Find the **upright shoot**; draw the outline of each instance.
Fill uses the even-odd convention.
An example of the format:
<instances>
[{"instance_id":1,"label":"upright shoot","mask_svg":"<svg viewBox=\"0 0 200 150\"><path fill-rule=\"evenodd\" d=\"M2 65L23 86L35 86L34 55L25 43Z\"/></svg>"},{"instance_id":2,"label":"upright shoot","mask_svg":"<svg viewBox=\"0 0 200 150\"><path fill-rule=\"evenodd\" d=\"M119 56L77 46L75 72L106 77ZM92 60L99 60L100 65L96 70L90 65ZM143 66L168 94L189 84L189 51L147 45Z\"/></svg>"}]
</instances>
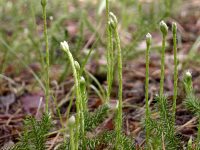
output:
<instances>
[{"instance_id":1,"label":"upright shoot","mask_svg":"<svg viewBox=\"0 0 200 150\"><path fill-rule=\"evenodd\" d=\"M160 87L160 96L163 96L164 82L164 78L165 72L164 74L165 68L165 53L166 43L166 39L168 31L168 28L165 22L163 21L161 21L160 24L160 30L162 34L162 44L161 59L161 72Z\"/></svg>"},{"instance_id":2,"label":"upright shoot","mask_svg":"<svg viewBox=\"0 0 200 150\"><path fill-rule=\"evenodd\" d=\"M148 93L149 83L149 58L150 60L149 56L149 52L151 44L152 38L151 34L149 32L146 36L146 71L145 86L145 109L146 107L145 112L146 117L145 115L146 129L146 145L148 145L149 141L150 132L149 129L148 125L147 125L150 119L150 111L148 98L149 92Z\"/></svg>"},{"instance_id":3,"label":"upright shoot","mask_svg":"<svg viewBox=\"0 0 200 150\"><path fill-rule=\"evenodd\" d=\"M46 67L45 74L46 72L45 81L45 98L46 102L45 106L46 106L45 110L48 114L48 109L49 109L48 105L50 97L49 88L50 88L49 83L49 49L48 38L47 27L46 10L47 0L41 0L41 3L43 15L44 25L43 23L44 29L44 34L46 49Z\"/></svg>"},{"instance_id":4,"label":"upright shoot","mask_svg":"<svg viewBox=\"0 0 200 150\"><path fill-rule=\"evenodd\" d=\"M106 0L106 16L107 22L106 26L107 40L107 53L106 51L107 59L107 82L108 86L107 93L106 102L109 102L110 98L110 95L112 87L113 78L114 62L113 41L113 33L111 25L110 27L109 11L109 0Z\"/></svg>"},{"instance_id":5,"label":"upright shoot","mask_svg":"<svg viewBox=\"0 0 200 150\"><path fill-rule=\"evenodd\" d=\"M116 43L117 55L118 74L118 85L119 83L118 92L118 99L119 103L117 110L116 129L117 134L116 139L116 149L123 149L123 147L121 143L120 144L121 139L122 123L122 90L123 86L122 79L122 58L121 49L120 40L117 28L118 26L118 22L116 17L111 11L110 14L109 22L114 34L114 38Z\"/></svg>"},{"instance_id":6,"label":"upright shoot","mask_svg":"<svg viewBox=\"0 0 200 150\"><path fill-rule=\"evenodd\" d=\"M195 113L198 118L198 123L197 127L198 129L196 142L195 143L197 148L199 147L200 143L200 102L199 98L195 96L193 88L192 77L191 73L188 71L187 71L184 76L183 79L183 83L185 88L186 94L185 106L192 112Z\"/></svg>"},{"instance_id":7,"label":"upright shoot","mask_svg":"<svg viewBox=\"0 0 200 150\"><path fill-rule=\"evenodd\" d=\"M75 62L71 53L69 49L68 43L65 41L63 42L61 42L61 46L62 50L66 52L69 59L71 65L74 78L76 94L76 107L77 111L76 118L76 126L75 143L75 150L78 150L79 144L80 129L79 128L80 124L81 120L80 122L81 105L81 99L79 81L78 73L77 69L81 67L79 66L78 62Z\"/></svg>"},{"instance_id":8,"label":"upright shoot","mask_svg":"<svg viewBox=\"0 0 200 150\"><path fill-rule=\"evenodd\" d=\"M176 107L177 91L178 75L178 67L177 52L177 27L176 23L173 23L172 26L173 37L173 41L174 57L174 84L173 99L173 107L172 105L173 111L172 109L173 121L174 125L175 125L175 121Z\"/></svg>"},{"instance_id":9,"label":"upright shoot","mask_svg":"<svg viewBox=\"0 0 200 150\"><path fill-rule=\"evenodd\" d=\"M75 117L73 116L71 116L68 121L68 125L70 130L70 148L71 150L75 150L74 136L74 129L75 121Z\"/></svg>"}]
</instances>

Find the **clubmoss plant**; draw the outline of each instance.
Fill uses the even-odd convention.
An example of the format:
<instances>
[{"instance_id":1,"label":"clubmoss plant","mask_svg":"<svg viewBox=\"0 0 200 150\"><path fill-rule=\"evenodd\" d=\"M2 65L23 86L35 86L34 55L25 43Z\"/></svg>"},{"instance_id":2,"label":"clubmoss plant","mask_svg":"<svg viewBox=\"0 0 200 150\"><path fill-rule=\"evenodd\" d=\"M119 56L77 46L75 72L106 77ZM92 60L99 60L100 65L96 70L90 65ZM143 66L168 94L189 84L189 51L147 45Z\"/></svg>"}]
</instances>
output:
<instances>
[{"instance_id":1,"label":"clubmoss plant","mask_svg":"<svg viewBox=\"0 0 200 150\"><path fill-rule=\"evenodd\" d=\"M88 111L84 113L85 127L85 132L90 131L88 132L93 132L96 127L105 120L105 119L108 115L109 106L106 104L104 104L99 107L93 112L90 112ZM97 146L100 144L104 145L106 143L100 140L109 141L106 139L107 137L106 135L105 138L99 138L101 134L101 133L98 134L91 138L84 135L84 140L80 131L79 142L79 149L81 149L86 150L86 149L90 150L94 150L96 146ZM64 141L58 145L59 149L60 150L66 150L70 149L71 145L70 142L72 134L71 136L70 134L70 138L68 138ZM73 126L73 133L75 139L76 134L76 123L74 128ZM73 118L74 117L70 117L68 120L68 127L69 125L70 119ZM107 131L105 131L105 135L107 134L109 137L109 132ZM74 142L75 144L75 140L74 138ZM72 141L71 143L73 143Z\"/></svg>"},{"instance_id":2,"label":"clubmoss plant","mask_svg":"<svg viewBox=\"0 0 200 150\"><path fill-rule=\"evenodd\" d=\"M173 100L172 112L171 114L170 108L168 104L167 98L164 94L164 85L165 57L165 49L166 37L168 32L168 28L164 21L160 21L160 29L163 37L162 38L162 42L161 61L161 73L160 86L160 90L159 95L155 98L158 103L158 108L160 116L159 120L154 121L150 118L149 117L150 122L146 122L146 128L148 128L149 127L151 132L155 132L153 133L159 138L150 139L149 145L147 145L147 148L151 147L160 149L177 149L177 140L175 133L174 127L175 115L174 111L176 110L176 101ZM174 43L175 55L175 67L174 69L175 73L174 78L175 93L175 99L177 95L177 73L178 75L177 68L176 43ZM174 42L176 42L176 29L174 24L173 31ZM146 101L146 107L148 106Z\"/></svg>"},{"instance_id":3,"label":"clubmoss plant","mask_svg":"<svg viewBox=\"0 0 200 150\"><path fill-rule=\"evenodd\" d=\"M81 72L81 68L78 62L76 61L74 61L73 57L70 51L69 52L69 47L66 41L60 43L62 48L67 54L69 58L72 68L75 81L76 97L76 106L77 110L76 119L76 126L75 143L76 147L75 149L77 150L79 146L78 146L80 141L82 147L85 148L86 148L85 133L85 122L84 115L86 111L87 113L87 96L86 92L85 81L84 77L80 76Z\"/></svg>"},{"instance_id":4,"label":"clubmoss plant","mask_svg":"<svg viewBox=\"0 0 200 150\"><path fill-rule=\"evenodd\" d=\"M75 121L75 117L73 116L71 116L68 121L68 125L70 130L70 148L71 150L75 150L74 136L74 131Z\"/></svg>"},{"instance_id":5,"label":"clubmoss plant","mask_svg":"<svg viewBox=\"0 0 200 150\"><path fill-rule=\"evenodd\" d=\"M161 72L160 87L160 96L163 96L164 83L164 79L165 63L165 53L166 43L166 39L168 32L168 28L165 22L163 21L161 21L160 24L160 30L162 34L162 44L161 59Z\"/></svg>"},{"instance_id":6,"label":"clubmoss plant","mask_svg":"<svg viewBox=\"0 0 200 150\"><path fill-rule=\"evenodd\" d=\"M101 146L105 146L110 147L108 148L112 150L116 150L116 149L113 144L114 143L116 139L116 134L118 134L114 131L107 131L102 133L101 133L96 136L97 137L90 139L92 138L88 139L90 138L87 139L88 150L94 150L102 148ZM124 147L124 150L134 150L136 149L134 143L133 145L132 139L123 134L121 134L121 143Z\"/></svg>"},{"instance_id":7,"label":"clubmoss plant","mask_svg":"<svg viewBox=\"0 0 200 150\"><path fill-rule=\"evenodd\" d=\"M70 62L72 69L75 83L76 97L76 107L77 111L76 118L76 126L75 143L75 150L78 150L79 144L80 128L78 127L83 127L83 126L79 124L83 122L79 119L83 118L79 115L81 115L81 100L80 85L78 73L79 69L80 69L80 64L79 66L78 62L75 62L71 53L69 49L68 43L65 41L63 42L61 42L61 48L66 52ZM78 68L78 71L77 70Z\"/></svg>"},{"instance_id":8,"label":"clubmoss plant","mask_svg":"<svg viewBox=\"0 0 200 150\"><path fill-rule=\"evenodd\" d=\"M198 118L198 125L197 129L198 127L197 138L195 144L197 150L200 145L200 100L199 98L195 96L192 83L192 76L190 72L188 71L187 71L184 76L183 79L183 83L185 88L186 94L186 98L184 102L184 103L188 110L189 110L195 114Z\"/></svg>"},{"instance_id":9,"label":"clubmoss plant","mask_svg":"<svg viewBox=\"0 0 200 150\"><path fill-rule=\"evenodd\" d=\"M175 134L175 116L176 106L177 88L178 73L177 68L177 56L176 37L176 32L177 28L175 23L173 23L172 28L173 35L174 49L174 66L175 64L174 71L174 94L172 106L172 113L167 101L167 97L163 94L164 88L164 81L165 63L165 55L166 39L168 32L168 28L164 21L161 21L160 24L160 29L162 33L163 38L162 39L161 66L161 75L160 88L159 103L161 119L160 119L162 127L162 136L164 137L165 147L166 148L170 147L172 149L177 149L177 142L178 140Z\"/></svg>"},{"instance_id":10,"label":"clubmoss plant","mask_svg":"<svg viewBox=\"0 0 200 150\"><path fill-rule=\"evenodd\" d=\"M160 86L160 90L159 94L156 98L158 102L158 106L160 115L160 123L162 126L162 128L160 132L160 128L157 128L159 132L158 132L159 134L160 140L159 138L160 145L163 145L163 142L165 142L166 138L165 136L165 132L163 131L166 131L169 123L168 119L167 106L167 99L164 95L163 93L164 89L164 85L165 65L165 51L166 41L166 37L168 32L168 28L164 21L161 21L160 24L160 30L162 34L162 41L161 58L161 69ZM163 140L163 136L164 137L164 141L161 140Z\"/></svg>"},{"instance_id":11,"label":"clubmoss plant","mask_svg":"<svg viewBox=\"0 0 200 150\"><path fill-rule=\"evenodd\" d=\"M46 73L45 81L46 79L45 83L46 87L45 85L45 91L46 107L46 113L48 113L48 109L49 109L48 105L50 97L49 88L50 90L49 81L49 49L48 38L47 27L46 10L47 0L41 0L42 12L43 12L44 28L44 34L46 49L46 64L45 75Z\"/></svg>"},{"instance_id":12,"label":"clubmoss plant","mask_svg":"<svg viewBox=\"0 0 200 150\"><path fill-rule=\"evenodd\" d=\"M117 137L116 138L116 149L123 149L122 144L121 146L120 142L122 127L122 87L123 89L122 82L122 57L121 50L120 39L118 33L117 26L118 28L118 22L116 16L111 12L108 14L110 15L109 22L110 26L113 31L114 35L114 39L116 43L117 55L118 74L118 82L119 86L118 93L118 98L119 104L117 110L116 128Z\"/></svg>"},{"instance_id":13,"label":"clubmoss plant","mask_svg":"<svg viewBox=\"0 0 200 150\"><path fill-rule=\"evenodd\" d=\"M40 121L37 121L34 117L30 116L25 119L24 124L24 130L21 136L20 137L19 142L11 149L14 150L31 150L33 149L42 150L46 149L46 147L45 143L47 139L47 136L46 136L49 132L50 128L51 130L52 124L51 115L45 113Z\"/></svg>"},{"instance_id":14,"label":"clubmoss plant","mask_svg":"<svg viewBox=\"0 0 200 150\"><path fill-rule=\"evenodd\" d=\"M108 104L104 104L100 106L93 112L85 112L84 118L85 120L85 131L91 131L96 128L99 124L103 122L106 117L107 117L109 108Z\"/></svg>"},{"instance_id":15,"label":"clubmoss plant","mask_svg":"<svg viewBox=\"0 0 200 150\"><path fill-rule=\"evenodd\" d=\"M145 121L147 125L150 120L150 110L148 101L149 91L148 92L149 84L149 58L150 60L149 55L149 53L152 40L152 37L150 33L149 32L146 36L146 48L147 46L146 51L146 71L145 86L145 109L146 107L145 112ZM150 133L148 126L146 126L146 143L148 146Z\"/></svg>"}]
</instances>

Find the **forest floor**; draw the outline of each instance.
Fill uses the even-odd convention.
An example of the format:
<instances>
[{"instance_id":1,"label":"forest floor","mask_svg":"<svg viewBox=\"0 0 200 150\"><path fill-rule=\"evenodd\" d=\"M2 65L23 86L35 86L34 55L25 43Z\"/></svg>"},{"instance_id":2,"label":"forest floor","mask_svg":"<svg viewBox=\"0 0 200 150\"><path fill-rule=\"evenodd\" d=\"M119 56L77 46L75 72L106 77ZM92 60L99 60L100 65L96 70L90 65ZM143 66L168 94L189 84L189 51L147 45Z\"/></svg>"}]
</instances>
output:
<instances>
[{"instance_id":1,"label":"forest floor","mask_svg":"<svg viewBox=\"0 0 200 150\"><path fill-rule=\"evenodd\" d=\"M176 18L167 18L166 22L170 25L172 21L177 22L178 28L178 36L181 42L178 42L179 76L179 82L176 117L176 127L177 133L184 145L188 141L191 136L195 137L197 133L197 117L196 117L184 107L183 102L185 95L182 84L182 76L184 72L188 70L192 72L193 83L196 95L200 98L200 16L200 5L199 0L192 0L188 1L185 1L178 13ZM29 69L24 69L16 74L12 66L7 66L5 70L5 74L1 76L0 85L0 147L9 143L16 143L19 136L23 128L23 121L27 114L35 115L39 118L40 114L36 114L40 98L45 94L36 88L32 91L33 84L35 79ZM123 64L123 127L125 134L135 137L136 144L140 146L144 144L145 136L142 120L144 119L145 107L144 85L145 81L145 63L143 54L131 60L125 61ZM149 89L151 108L155 111L155 103L154 99L159 90L160 72L160 54L152 48L150 56L150 82ZM172 34L170 33L167 38L168 44L166 52L166 59L165 82L164 87L165 93L168 97L169 102L172 102L173 92L173 55ZM67 96L73 84L73 79L71 75L66 78L67 79L58 85L56 82L52 82L52 86L51 88L58 100L62 116L66 116L66 109L69 103ZM88 71L90 71L102 84L106 84L106 73L98 74L100 65L105 63L104 57L97 61L90 61L86 66ZM57 116L53 117L55 126L54 131L50 136L47 144L50 148L62 140L61 132L57 132L61 125ZM89 94L89 103L88 105L91 111L101 105L101 99L92 90ZM114 113L110 115L95 131L99 132L106 129L110 130L114 129L113 118ZM63 69L56 65L51 67L52 81L56 79L61 69ZM154 39L154 43L161 43L161 37L159 32L152 33ZM115 81L111 101L115 102L117 95L117 83ZM41 69L37 62L28 66L36 72ZM73 32L75 28L76 24L69 24L68 28ZM158 118L158 113L153 110L152 115L154 118ZM140 41L139 46L144 47L145 41ZM71 112L75 112L75 107L72 106ZM51 106L54 111L56 111L53 104ZM44 107L43 101L40 107ZM64 121L67 118L63 117Z\"/></svg>"}]
</instances>

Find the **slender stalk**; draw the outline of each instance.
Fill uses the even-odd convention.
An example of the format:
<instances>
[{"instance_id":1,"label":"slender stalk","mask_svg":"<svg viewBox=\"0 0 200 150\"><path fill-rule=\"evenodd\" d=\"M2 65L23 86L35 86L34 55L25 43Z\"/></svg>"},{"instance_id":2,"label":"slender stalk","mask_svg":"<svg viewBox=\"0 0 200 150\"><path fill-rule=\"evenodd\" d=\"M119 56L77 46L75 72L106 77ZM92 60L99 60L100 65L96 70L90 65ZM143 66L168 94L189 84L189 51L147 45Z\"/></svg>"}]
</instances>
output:
<instances>
[{"instance_id":1,"label":"slender stalk","mask_svg":"<svg viewBox=\"0 0 200 150\"><path fill-rule=\"evenodd\" d=\"M67 108L66 118L69 118L69 116L71 109L73 100L75 95L74 86L70 89L70 92L69 92L71 95L69 99L69 104ZM68 122L68 120L65 121Z\"/></svg>"},{"instance_id":2,"label":"slender stalk","mask_svg":"<svg viewBox=\"0 0 200 150\"><path fill-rule=\"evenodd\" d=\"M110 10L109 5L109 0L106 0L106 14L107 24L107 28L106 26L107 30L107 34L109 31L109 26L108 28L109 24L108 26L109 18L109 12L110 12L109 8Z\"/></svg>"},{"instance_id":3,"label":"slender stalk","mask_svg":"<svg viewBox=\"0 0 200 150\"><path fill-rule=\"evenodd\" d=\"M121 142L121 138L122 124L122 92L123 88L122 77L122 59L121 48L119 35L117 29L118 22L116 16L112 13L110 13L110 20L109 20L111 28L113 29L115 41L116 41L117 54L118 70L118 85L119 83L118 92L118 105L117 112L116 129L117 134L116 139L116 149L120 149L121 150L123 149L123 146Z\"/></svg>"},{"instance_id":4,"label":"slender stalk","mask_svg":"<svg viewBox=\"0 0 200 150\"><path fill-rule=\"evenodd\" d=\"M172 111L173 115L173 122L175 126L175 120L176 116L175 118L176 111L176 107L177 91L178 75L178 70L177 65L178 67L177 52L177 27L176 23L173 23L172 26L173 36L173 40L174 56L174 84L173 99L173 107L172 105L173 109Z\"/></svg>"},{"instance_id":5,"label":"slender stalk","mask_svg":"<svg viewBox=\"0 0 200 150\"><path fill-rule=\"evenodd\" d=\"M86 87L86 82L84 77L82 76L81 75L80 82L80 87L82 99L82 104L83 110L84 112L88 111L87 104L87 100Z\"/></svg>"},{"instance_id":6,"label":"slender stalk","mask_svg":"<svg viewBox=\"0 0 200 150\"><path fill-rule=\"evenodd\" d=\"M109 25L108 46L109 48L107 50L107 72L108 70L107 77L107 82L108 86L107 93L107 101L108 103L110 99L110 95L112 87L113 79L114 64L114 60L113 56L114 58L113 49L113 40L112 42L113 38L112 30L110 26L111 25Z\"/></svg>"},{"instance_id":7,"label":"slender stalk","mask_svg":"<svg viewBox=\"0 0 200 150\"><path fill-rule=\"evenodd\" d=\"M85 149L86 149L85 133L85 132L84 128L85 130L84 116L84 112L86 112L86 107L85 103L86 99L85 87L84 89L85 85L85 81L84 77L80 77L80 67L78 62L76 61L75 60L75 65L78 66L77 71L79 82L79 90L80 94L79 94L81 99L80 100L79 106L80 108L80 129L81 133L80 134L82 142L82 148Z\"/></svg>"},{"instance_id":8,"label":"slender stalk","mask_svg":"<svg viewBox=\"0 0 200 150\"><path fill-rule=\"evenodd\" d=\"M164 83L164 79L165 63L165 55L166 41L166 37L168 32L168 28L164 21L161 21L160 24L160 29L162 33L163 36L162 41L162 45L161 60L161 72L160 87L160 96L163 96Z\"/></svg>"},{"instance_id":9,"label":"slender stalk","mask_svg":"<svg viewBox=\"0 0 200 150\"><path fill-rule=\"evenodd\" d=\"M116 29L115 33L117 45L118 55L118 60L117 58L118 62L118 85L119 83L118 95L119 103L118 110L117 125L118 123L117 130L118 134L117 135L117 140L119 145L121 145L120 142L120 136L122 128L122 87L123 89L122 82L122 62L121 49L119 36L117 31Z\"/></svg>"},{"instance_id":10,"label":"slender stalk","mask_svg":"<svg viewBox=\"0 0 200 150\"><path fill-rule=\"evenodd\" d=\"M165 53L166 41L166 37L168 32L168 28L164 21L161 21L160 24L160 30L162 34L162 42L161 59L161 74L160 85L159 102L161 122L165 121L166 117L166 111L165 98L163 94L164 88L164 83L165 67ZM162 140L163 145L164 143L164 141L165 137L163 140L163 138L165 135L164 136L162 132L162 136L160 137ZM162 130L165 130L165 126L163 124ZM167 119L166 121L168 121Z\"/></svg>"},{"instance_id":11,"label":"slender stalk","mask_svg":"<svg viewBox=\"0 0 200 150\"><path fill-rule=\"evenodd\" d=\"M67 53L72 69L75 83L76 97L76 107L77 111L76 118L76 126L75 143L75 150L78 150L79 144L79 137L80 133L79 129L80 123L81 122L80 119L81 115L80 117L81 110L80 112L81 106L81 99L80 92L79 79L77 70L78 66L76 62L76 65L75 62L71 53L69 50L69 47L67 42L65 41L63 42L61 42L61 46L63 50Z\"/></svg>"},{"instance_id":12,"label":"slender stalk","mask_svg":"<svg viewBox=\"0 0 200 150\"><path fill-rule=\"evenodd\" d=\"M75 150L75 146L74 135L74 129L75 121L75 117L73 116L72 115L69 119L68 123L70 131L70 150Z\"/></svg>"},{"instance_id":13,"label":"slender stalk","mask_svg":"<svg viewBox=\"0 0 200 150\"><path fill-rule=\"evenodd\" d=\"M75 129L71 128L70 129L70 148L71 150L75 150L74 139L74 131L73 130Z\"/></svg>"},{"instance_id":14,"label":"slender stalk","mask_svg":"<svg viewBox=\"0 0 200 150\"><path fill-rule=\"evenodd\" d=\"M162 52L161 57L161 72L160 87L160 96L163 96L164 86L164 78L165 64L165 38L163 35L162 44L162 50L161 54Z\"/></svg>"},{"instance_id":15,"label":"slender stalk","mask_svg":"<svg viewBox=\"0 0 200 150\"><path fill-rule=\"evenodd\" d=\"M150 57L149 59L149 54L151 43L152 38L151 34L148 33L146 36L146 48L147 46L146 51L146 71L145 86L145 108L146 106L145 112L146 116L145 120L146 124L145 122L146 126L146 145L148 145L150 136L150 131L148 125L148 123L150 119L150 113L149 102L148 104L149 100L148 101L149 97L149 90L148 92L149 84L149 61Z\"/></svg>"},{"instance_id":16,"label":"slender stalk","mask_svg":"<svg viewBox=\"0 0 200 150\"><path fill-rule=\"evenodd\" d=\"M112 90L113 74L114 60L113 56L114 58L113 49L113 43L112 38L113 40L112 30L110 26L109 15L109 0L106 0L106 16L107 22L106 26L107 38L107 82L108 86L107 93L106 102L109 102L110 98L111 88Z\"/></svg>"},{"instance_id":17,"label":"slender stalk","mask_svg":"<svg viewBox=\"0 0 200 150\"><path fill-rule=\"evenodd\" d=\"M45 94L46 104L46 108L45 110L48 114L48 109L49 109L48 105L50 96L49 89L50 88L49 83L49 49L48 38L47 27L46 10L47 0L41 0L42 9L43 13L43 18L44 22L43 27L44 25L44 34L46 49L46 71L45 69L46 74L45 81L46 79L45 84Z\"/></svg>"}]
</instances>

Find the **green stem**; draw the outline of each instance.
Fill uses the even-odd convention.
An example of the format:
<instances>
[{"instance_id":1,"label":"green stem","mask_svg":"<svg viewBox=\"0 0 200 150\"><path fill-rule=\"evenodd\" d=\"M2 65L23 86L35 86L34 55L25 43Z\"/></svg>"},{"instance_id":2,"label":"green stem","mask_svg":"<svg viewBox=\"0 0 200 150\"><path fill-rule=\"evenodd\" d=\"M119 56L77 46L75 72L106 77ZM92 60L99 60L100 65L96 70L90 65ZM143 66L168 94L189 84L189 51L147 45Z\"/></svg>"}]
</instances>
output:
<instances>
[{"instance_id":1,"label":"green stem","mask_svg":"<svg viewBox=\"0 0 200 150\"><path fill-rule=\"evenodd\" d=\"M110 10L109 5L109 0L106 0L106 12L107 26L107 34L109 30L109 26L108 28L109 24L108 26L109 16L109 12L110 12L109 8Z\"/></svg>"},{"instance_id":2,"label":"green stem","mask_svg":"<svg viewBox=\"0 0 200 150\"><path fill-rule=\"evenodd\" d=\"M82 106L81 101L80 92L79 83L80 85L77 72L73 68L74 72L73 70L74 74L73 72L75 80L76 97L76 107L77 111L76 118L76 127L75 142L76 148L74 149L78 150L79 144L80 131L79 131L81 127L82 129L83 125L82 127L82 121L81 121L82 117L81 110L81 104ZM81 123L81 126L80 124ZM79 127L80 125L80 128Z\"/></svg>"},{"instance_id":3,"label":"green stem","mask_svg":"<svg viewBox=\"0 0 200 150\"><path fill-rule=\"evenodd\" d=\"M175 23L174 22L172 26L173 34L173 40L174 56L174 85L173 100L173 122L175 126L175 120L176 116L175 118L176 111L176 107L177 91L178 75L178 70L177 65L178 67L177 54L177 41L176 43L177 37L177 28Z\"/></svg>"},{"instance_id":4,"label":"green stem","mask_svg":"<svg viewBox=\"0 0 200 150\"><path fill-rule=\"evenodd\" d=\"M84 111L85 113L84 106L84 95L82 95L83 93L82 94L81 80L80 73L80 69L75 69L77 70L77 74L79 85L79 99L80 97L79 101L80 115L80 129L81 133L80 134L82 142L82 148L85 149L86 149L85 134L84 127L85 129L84 125L85 127L84 122Z\"/></svg>"},{"instance_id":5,"label":"green stem","mask_svg":"<svg viewBox=\"0 0 200 150\"><path fill-rule=\"evenodd\" d=\"M70 93L72 89L72 93L69 100L69 104L67 108L66 118L68 119L69 117L70 112L71 110L72 104L75 94L74 87L73 86L71 90L70 91ZM68 121L68 120L66 120L66 124Z\"/></svg>"},{"instance_id":6,"label":"green stem","mask_svg":"<svg viewBox=\"0 0 200 150\"><path fill-rule=\"evenodd\" d=\"M151 43L151 35L149 34L147 34L146 45L147 45L146 52L146 71L145 86L145 101L146 113L145 111L146 116L145 121L146 121L145 125L146 123L146 144L148 145L149 142L150 132L148 125L148 123L150 119L150 113L149 102L148 98L149 100L149 90L148 92L149 84L149 63L150 57L149 59L149 54Z\"/></svg>"},{"instance_id":7,"label":"green stem","mask_svg":"<svg viewBox=\"0 0 200 150\"><path fill-rule=\"evenodd\" d=\"M113 49L113 43L112 38L113 40L112 31L112 30L109 26L108 44L107 55L107 72L108 70L107 77L107 82L108 86L107 93L107 102L109 102L110 98L111 88L112 90L113 75L114 60L113 56L114 58Z\"/></svg>"},{"instance_id":8,"label":"green stem","mask_svg":"<svg viewBox=\"0 0 200 150\"><path fill-rule=\"evenodd\" d=\"M82 103L83 111L86 112L88 111L87 104L87 99L86 86L85 78L83 77L81 77L80 82L80 88L82 99Z\"/></svg>"},{"instance_id":9,"label":"green stem","mask_svg":"<svg viewBox=\"0 0 200 150\"><path fill-rule=\"evenodd\" d=\"M106 16L107 22L106 26L107 38L107 82L108 86L107 93L106 102L108 103L110 99L110 95L112 86L113 76L113 49L112 34L112 29L110 28L109 21L109 0L106 0Z\"/></svg>"},{"instance_id":10,"label":"green stem","mask_svg":"<svg viewBox=\"0 0 200 150\"><path fill-rule=\"evenodd\" d=\"M48 105L50 96L49 89L50 88L49 83L49 50L48 37L47 28L46 13L46 2L47 4L46 0L44 3L41 3L42 5L43 16L44 22L43 21L44 25L43 23L44 27L44 34L46 49L46 72L45 70L46 74L46 78L45 81L46 79L45 91L46 107L46 111L48 114L48 109L49 109Z\"/></svg>"},{"instance_id":11,"label":"green stem","mask_svg":"<svg viewBox=\"0 0 200 150\"><path fill-rule=\"evenodd\" d=\"M123 88L122 77L122 57L121 52L120 39L117 31L117 27L116 27L114 32L115 36L115 38L117 46L117 50L118 58L117 57L118 65L118 85L119 83L118 95L119 103L117 111L118 111L117 116L117 121L116 125L117 137L116 136L117 149L123 149L123 147L121 147L120 139L121 135L122 125L122 92Z\"/></svg>"},{"instance_id":12,"label":"green stem","mask_svg":"<svg viewBox=\"0 0 200 150\"><path fill-rule=\"evenodd\" d=\"M70 127L70 150L75 150L74 137L74 133L73 129L74 131L73 127L74 126Z\"/></svg>"},{"instance_id":13,"label":"green stem","mask_svg":"<svg viewBox=\"0 0 200 150\"><path fill-rule=\"evenodd\" d=\"M163 35L162 44L162 50L161 54L162 52L161 57L161 72L160 87L160 96L163 96L164 83L164 79L165 71L164 73L165 69L165 49L166 41L166 37L167 36Z\"/></svg>"}]
</instances>

